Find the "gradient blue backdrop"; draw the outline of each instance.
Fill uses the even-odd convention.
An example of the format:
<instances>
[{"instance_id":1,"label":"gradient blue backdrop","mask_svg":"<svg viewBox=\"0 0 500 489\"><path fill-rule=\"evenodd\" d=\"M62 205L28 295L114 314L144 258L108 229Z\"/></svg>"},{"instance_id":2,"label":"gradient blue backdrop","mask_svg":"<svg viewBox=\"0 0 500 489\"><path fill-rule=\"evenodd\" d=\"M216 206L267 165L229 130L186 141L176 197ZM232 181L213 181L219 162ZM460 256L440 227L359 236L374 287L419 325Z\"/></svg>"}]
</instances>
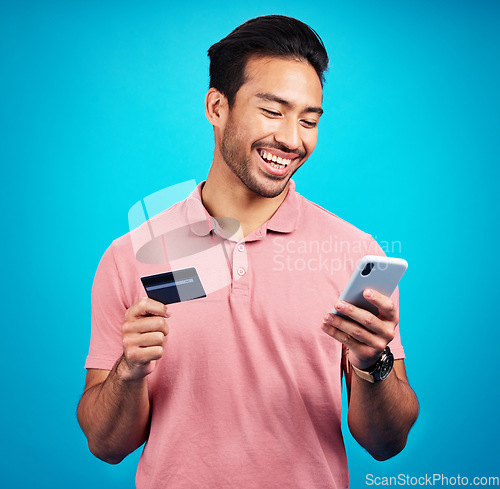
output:
<instances>
[{"instance_id":1,"label":"gradient blue backdrop","mask_svg":"<svg viewBox=\"0 0 500 489\"><path fill-rule=\"evenodd\" d=\"M317 151L295 177L299 192L383 241L395 244L393 255L405 257L411 265L401 284L401 330L406 349L409 378L421 401L421 413L404 452L389 462L376 463L346 434L352 488L365 487L366 474L394 476L433 474L476 476L500 475L498 439L499 369L498 273L499 95L500 2L494 1L258 1L250 2L84 1L2 2L0 9L0 157L2 173L1 349L2 397L0 416L3 453L0 458L3 488L133 488L137 453L118 466L109 466L90 455L74 413L85 379L84 363L89 341L91 283L100 257L112 240L128 231L127 212L134 203L155 191L186 180L204 180L210 166L213 145L211 128L204 116L203 98L208 85L206 49L244 20L262 14L279 13L298 17L319 31L331 56Z\"/></svg>"}]
</instances>

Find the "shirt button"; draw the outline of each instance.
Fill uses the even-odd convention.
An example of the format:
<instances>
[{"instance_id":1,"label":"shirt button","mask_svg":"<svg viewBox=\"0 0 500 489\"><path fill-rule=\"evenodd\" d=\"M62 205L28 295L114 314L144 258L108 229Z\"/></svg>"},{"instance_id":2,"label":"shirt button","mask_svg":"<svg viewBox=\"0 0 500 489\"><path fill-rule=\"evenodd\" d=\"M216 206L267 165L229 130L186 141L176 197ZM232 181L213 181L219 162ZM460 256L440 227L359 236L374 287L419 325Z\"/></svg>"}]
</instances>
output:
<instances>
[{"instance_id":1,"label":"shirt button","mask_svg":"<svg viewBox=\"0 0 500 489\"><path fill-rule=\"evenodd\" d=\"M246 249L245 248L244 244L239 244L238 246L238 250L241 252L242 252Z\"/></svg>"},{"instance_id":2,"label":"shirt button","mask_svg":"<svg viewBox=\"0 0 500 489\"><path fill-rule=\"evenodd\" d=\"M247 271L243 268L239 268L237 272L239 274L237 275L243 276L246 272Z\"/></svg>"}]
</instances>

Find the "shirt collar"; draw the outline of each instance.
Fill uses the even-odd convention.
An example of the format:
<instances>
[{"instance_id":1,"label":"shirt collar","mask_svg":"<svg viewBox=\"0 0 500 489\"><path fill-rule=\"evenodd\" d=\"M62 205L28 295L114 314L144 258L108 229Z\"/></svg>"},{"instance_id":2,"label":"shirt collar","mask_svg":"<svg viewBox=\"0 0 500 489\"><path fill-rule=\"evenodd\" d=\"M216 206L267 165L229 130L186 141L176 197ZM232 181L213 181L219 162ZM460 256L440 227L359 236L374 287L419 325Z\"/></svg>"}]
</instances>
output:
<instances>
[{"instance_id":1,"label":"shirt collar","mask_svg":"<svg viewBox=\"0 0 500 489\"><path fill-rule=\"evenodd\" d=\"M292 179L289 182L287 195L281 205L270 219L263 226L264 229L283 233L288 233L294 231L297 227L300 211L300 196L295 190L295 184ZM187 199L187 218L192 232L199 236L205 236L218 227L216 220L207 211L203 204L201 196L201 191L205 181L202 181L192 192Z\"/></svg>"},{"instance_id":2,"label":"shirt collar","mask_svg":"<svg viewBox=\"0 0 500 489\"><path fill-rule=\"evenodd\" d=\"M216 221L207 211L202 202L201 191L205 181L204 181L197 185L197 186L187 198L187 219L192 232L199 236L207 236L212 230L216 228Z\"/></svg>"},{"instance_id":3,"label":"shirt collar","mask_svg":"<svg viewBox=\"0 0 500 489\"><path fill-rule=\"evenodd\" d=\"M300 211L300 196L295 190L295 184L293 180L290 180L289 183L287 195L282 203L270 220L265 225L267 229L277 232L288 233L294 231L297 227Z\"/></svg>"}]
</instances>

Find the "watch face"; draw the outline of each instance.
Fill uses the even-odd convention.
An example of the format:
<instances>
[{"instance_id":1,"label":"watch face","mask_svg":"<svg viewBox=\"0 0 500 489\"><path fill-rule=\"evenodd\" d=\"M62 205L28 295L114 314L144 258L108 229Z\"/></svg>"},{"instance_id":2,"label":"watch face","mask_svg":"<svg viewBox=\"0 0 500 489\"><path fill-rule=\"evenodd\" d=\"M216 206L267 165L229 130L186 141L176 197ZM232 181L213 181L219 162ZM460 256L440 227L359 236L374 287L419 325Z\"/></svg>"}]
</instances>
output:
<instances>
[{"instance_id":1,"label":"watch face","mask_svg":"<svg viewBox=\"0 0 500 489\"><path fill-rule=\"evenodd\" d=\"M379 380L383 380L387 378L389 375L392 369L394 361L394 358L392 354L390 354L385 356L382 360L379 370Z\"/></svg>"}]
</instances>

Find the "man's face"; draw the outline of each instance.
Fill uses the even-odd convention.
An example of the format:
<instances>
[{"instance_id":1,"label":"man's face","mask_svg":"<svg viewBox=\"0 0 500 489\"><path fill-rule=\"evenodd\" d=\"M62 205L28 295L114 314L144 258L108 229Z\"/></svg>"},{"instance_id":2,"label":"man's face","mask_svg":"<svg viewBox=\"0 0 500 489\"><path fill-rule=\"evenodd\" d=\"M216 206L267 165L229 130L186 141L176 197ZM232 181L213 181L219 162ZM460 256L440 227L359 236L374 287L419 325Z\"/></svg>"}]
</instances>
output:
<instances>
[{"instance_id":1,"label":"man's face","mask_svg":"<svg viewBox=\"0 0 500 489\"><path fill-rule=\"evenodd\" d=\"M316 71L308 62L268 57L251 57L247 63L246 70L246 81L236 94L235 102L230 110L222 137L220 151L225 162L246 187L260 196L271 198L281 194L293 174L307 159L315 148L322 101L322 87Z\"/></svg>"}]
</instances>

